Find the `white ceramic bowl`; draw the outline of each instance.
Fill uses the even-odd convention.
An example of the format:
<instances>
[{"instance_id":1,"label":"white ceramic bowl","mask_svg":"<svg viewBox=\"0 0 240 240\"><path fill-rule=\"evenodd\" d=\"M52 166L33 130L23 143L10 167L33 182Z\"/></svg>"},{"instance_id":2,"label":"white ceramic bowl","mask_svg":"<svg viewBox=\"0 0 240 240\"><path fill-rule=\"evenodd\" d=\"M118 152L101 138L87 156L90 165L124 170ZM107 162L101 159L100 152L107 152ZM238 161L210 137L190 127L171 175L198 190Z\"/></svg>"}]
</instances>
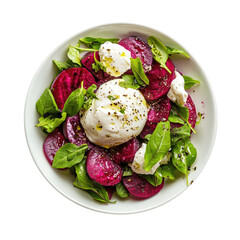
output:
<instances>
[{"instance_id":1,"label":"white ceramic bowl","mask_svg":"<svg viewBox=\"0 0 240 240\"><path fill-rule=\"evenodd\" d=\"M52 59L65 61L68 45L77 43L78 39L86 36L99 37L113 37L140 36L146 39L148 35L153 35L157 37L167 45L184 49L181 45L169 37L156 30L142 26L130 24L110 24L92 28L84 31L74 36L63 43L52 52L41 65L35 75L31 83L26 100L25 109L25 129L28 145L33 158L37 166L43 175L53 187L65 196L74 202L80 205L88 208L94 210L107 213L116 213L120 214L127 213L135 213L151 209L161 205L174 198L181 193L187 188L185 179L180 178L171 183L166 183L160 193L148 199L142 200L135 200L130 198L122 200L114 196L112 197L118 201L114 204L102 204L95 201L85 192L77 188L73 187L73 177L63 171L56 170L51 167L45 158L42 147L46 135L42 133L41 128L35 128L35 125L38 121L39 116L35 108L35 104L45 88L49 86L55 75L55 67L53 66ZM197 147L198 155L193 167L196 166L196 170L191 172L189 176L189 182L194 181L203 169L210 155L215 140L217 121L216 106L211 88L205 75L198 64L189 51L185 48L192 58L188 59L181 57L173 57L172 59L177 69L181 72L194 78L200 80L201 84L195 88L195 93L192 88L189 92L194 100L198 112L204 113L204 118L199 125L196 126L197 134L192 136L192 142Z\"/></svg>"}]
</instances>

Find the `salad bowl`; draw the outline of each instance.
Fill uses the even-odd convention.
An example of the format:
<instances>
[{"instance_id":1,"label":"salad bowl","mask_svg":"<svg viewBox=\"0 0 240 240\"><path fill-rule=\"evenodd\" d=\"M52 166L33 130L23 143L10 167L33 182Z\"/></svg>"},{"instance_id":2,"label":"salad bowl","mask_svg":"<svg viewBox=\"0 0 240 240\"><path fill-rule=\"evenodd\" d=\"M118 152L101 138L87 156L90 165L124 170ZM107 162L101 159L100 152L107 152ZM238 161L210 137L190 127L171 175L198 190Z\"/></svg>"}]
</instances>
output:
<instances>
[{"instance_id":1,"label":"salad bowl","mask_svg":"<svg viewBox=\"0 0 240 240\"><path fill-rule=\"evenodd\" d=\"M49 55L40 66L32 80L26 99L24 120L26 137L30 152L35 163L38 168L47 181L58 191L63 195L72 201L84 207L105 213L124 214L140 212L152 209L161 205L173 199L188 188L185 177L180 177L173 182L167 180L164 187L161 192L150 198L142 200L132 198L130 199L122 199L114 195L112 199L115 203L104 204L92 200L89 195L85 192L73 187L74 178L67 171L63 171L51 168L45 158L42 146L46 136L40 129L35 127L39 117L36 110L36 103L39 98L46 87L50 85L56 74L56 69L52 62L53 59L66 60L66 50L69 45L73 45L81 38L86 36L106 38L122 38L132 36L139 36L145 39L149 36L156 36L166 44L170 46L186 50L189 54L190 58L182 58L177 56L172 58L176 67L179 71L200 81L200 84L188 90L195 103L197 111L202 117L201 122L196 127L197 134L192 134L191 140L198 152L198 156L192 167L193 171L189 173L189 187L194 182L205 166L211 153L215 139L217 127L217 120L216 105L210 84L202 69L192 55L190 51L168 36L158 31L148 27L132 24L109 24L91 28L81 32L70 38L55 49Z\"/></svg>"}]
</instances>

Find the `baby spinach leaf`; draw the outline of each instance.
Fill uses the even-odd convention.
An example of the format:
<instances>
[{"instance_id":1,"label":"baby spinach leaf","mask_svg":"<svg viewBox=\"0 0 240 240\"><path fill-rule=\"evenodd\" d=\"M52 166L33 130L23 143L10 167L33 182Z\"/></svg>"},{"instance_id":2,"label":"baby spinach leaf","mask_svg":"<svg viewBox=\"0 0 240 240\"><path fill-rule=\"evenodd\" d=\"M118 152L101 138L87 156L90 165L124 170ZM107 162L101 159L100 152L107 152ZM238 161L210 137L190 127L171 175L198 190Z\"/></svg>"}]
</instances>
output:
<instances>
[{"instance_id":1,"label":"baby spinach leaf","mask_svg":"<svg viewBox=\"0 0 240 240\"><path fill-rule=\"evenodd\" d=\"M58 118L53 115L52 114L44 118L45 117L40 117L39 119L39 123L35 126L38 127L42 127L43 132L48 133L50 133L54 131L59 125L65 121L67 114L64 112L63 111L61 118Z\"/></svg>"},{"instance_id":2,"label":"baby spinach leaf","mask_svg":"<svg viewBox=\"0 0 240 240\"><path fill-rule=\"evenodd\" d=\"M164 178L168 178L172 180L175 180L176 176L175 171L176 173L176 169L174 165L170 162L168 164L160 165L158 169L155 171L157 172Z\"/></svg>"},{"instance_id":3,"label":"baby spinach leaf","mask_svg":"<svg viewBox=\"0 0 240 240\"><path fill-rule=\"evenodd\" d=\"M95 53L94 51L94 59L95 63L92 64L93 71L94 69L96 73L97 72L100 70L104 70L102 71L106 72L106 68L101 62L97 60Z\"/></svg>"},{"instance_id":4,"label":"baby spinach leaf","mask_svg":"<svg viewBox=\"0 0 240 240\"><path fill-rule=\"evenodd\" d=\"M144 70L142 66L142 63L139 57L138 57L134 59L132 58L130 59L131 63L131 68L135 78L138 84L141 86L149 85L149 80L144 72Z\"/></svg>"},{"instance_id":5,"label":"baby spinach leaf","mask_svg":"<svg viewBox=\"0 0 240 240\"><path fill-rule=\"evenodd\" d=\"M185 80L184 87L185 89L189 89L195 85L195 84L199 84L201 82L197 80L195 80L192 78L188 76L184 75L183 74L184 82Z\"/></svg>"},{"instance_id":6,"label":"baby spinach leaf","mask_svg":"<svg viewBox=\"0 0 240 240\"><path fill-rule=\"evenodd\" d=\"M83 159L85 154L85 150L89 149L87 144L83 144L79 146L74 145L76 144L71 143L67 143L60 148L59 149L54 157L52 167L55 168L61 169L66 168L70 168L76 164L81 162Z\"/></svg>"},{"instance_id":7,"label":"baby spinach leaf","mask_svg":"<svg viewBox=\"0 0 240 240\"><path fill-rule=\"evenodd\" d=\"M81 58L80 53L75 47L70 45L67 53L68 58L74 63L75 63L80 66L81 66Z\"/></svg>"},{"instance_id":8,"label":"baby spinach leaf","mask_svg":"<svg viewBox=\"0 0 240 240\"><path fill-rule=\"evenodd\" d=\"M178 105L176 104L172 104L172 109L176 111L179 116L187 123L190 128L196 135L197 132L196 131L191 125L188 120L189 118L189 109L187 107Z\"/></svg>"},{"instance_id":9,"label":"baby spinach leaf","mask_svg":"<svg viewBox=\"0 0 240 240\"><path fill-rule=\"evenodd\" d=\"M141 86L136 82L134 75L123 75L122 78L124 81L122 81L119 83L119 87L120 86L124 88L130 88L137 89Z\"/></svg>"},{"instance_id":10,"label":"baby spinach leaf","mask_svg":"<svg viewBox=\"0 0 240 240\"><path fill-rule=\"evenodd\" d=\"M178 140L188 137L190 137L191 133L191 130L188 125L184 125L181 127L172 129L171 132L171 144L172 146L175 145Z\"/></svg>"},{"instance_id":11,"label":"baby spinach leaf","mask_svg":"<svg viewBox=\"0 0 240 240\"><path fill-rule=\"evenodd\" d=\"M57 61L58 60L53 60L54 63L57 67L60 72L69 68L71 68L71 65L69 63L65 62Z\"/></svg>"},{"instance_id":12,"label":"baby spinach leaf","mask_svg":"<svg viewBox=\"0 0 240 240\"><path fill-rule=\"evenodd\" d=\"M123 184L122 182L118 182L120 183L116 184L116 191L118 195L122 198L125 198L129 196L129 194L126 188Z\"/></svg>"},{"instance_id":13,"label":"baby spinach leaf","mask_svg":"<svg viewBox=\"0 0 240 240\"><path fill-rule=\"evenodd\" d=\"M80 53L83 52L88 51L89 52L93 52L98 51L96 49L88 48L81 48L77 46L71 46L74 48L80 52Z\"/></svg>"},{"instance_id":14,"label":"baby spinach leaf","mask_svg":"<svg viewBox=\"0 0 240 240\"><path fill-rule=\"evenodd\" d=\"M190 139L188 138L184 138L186 139L179 140L173 148L172 151L172 162L175 167L180 171L186 175L187 183L188 186L188 173L191 167L197 156L197 152L196 149L190 141Z\"/></svg>"},{"instance_id":15,"label":"baby spinach leaf","mask_svg":"<svg viewBox=\"0 0 240 240\"><path fill-rule=\"evenodd\" d=\"M84 97L86 93L86 91L83 87L83 82L82 80L81 87L72 92L67 99L65 103L62 111L67 113L69 116L73 116L78 113L81 109L83 105L84 101Z\"/></svg>"},{"instance_id":16,"label":"baby spinach leaf","mask_svg":"<svg viewBox=\"0 0 240 240\"><path fill-rule=\"evenodd\" d=\"M127 176L131 176L132 174L132 170L129 166L125 166L124 169L123 173L123 177Z\"/></svg>"},{"instance_id":17,"label":"baby spinach leaf","mask_svg":"<svg viewBox=\"0 0 240 240\"><path fill-rule=\"evenodd\" d=\"M156 171L153 175L140 175L143 177L152 185L156 187L157 186L158 186L162 183L163 179L161 175Z\"/></svg>"},{"instance_id":18,"label":"baby spinach leaf","mask_svg":"<svg viewBox=\"0 0 240 240\"><path fill-rule=\"evenodd\" d=\"M144 170L149 171L150 171L153 166L164 157L169 150L171 146L170 131L170 125L169 121L165 121L167 122L159 122L156 128L152 134L149 141L148 141L144 158L145 160L144 166Z\"/></svg>"},{"instance_id":19,"label":"baby spinach leaf","mask_svg":"<svg viewBox=\"0 0 240 240\"><path fill-rule=\"evenodd\" d=\"M183 50L174 48L167 46L166 47L169 55L177 54L181 54L187 57L187 58L191 58L190 57L187 52L186 52Z\"/></svg>"},{"instance_id":20,"label":"baby spinach leaf","mask_svg":"<svg viewBox=\"0 0 240 240\"><path fill-rule=\"evenodd\" d=\"M94 49L99 50L101 44L106 43L104 42L109 41L113 43L118 43L119 39L117 38L99 38L89 37L85 37L78 40L80 41L78 42L83 43L89 47Z\"/></svg>"},{"instance_id":21,"label":"baby spinach leaf","mask_svg":"<svg viewBox=\"0 0 240 240\"><path fill-rule=\"evenodd\" d=\"M152 134L147 134L144 138L145 141L146 139L147 143L150 139Z\"/></svg>"},{"instance_id":22,"label":"baby spinach leaf","mask_svg":"<svg viewBox=\"0 0 240 240\"><path fill-rule=\"evenodd\" d=\"M165 68L170 74L171 72L166 65L166 60L167 62L168 56L169 56L167 47L157 38L153 36L149 36L148 40L148 44L150 45L154 60L155 59L159 64L160 62L161 67Z\"/></svg>"},{"instance_id":23,"label":"baby spinach leaf","mask_svg":"<svg viewBox=\"0 0 240 240\"><path fill-rule=\"evenodd\" d=\"M92 104L93 100L93 99L97 99L96 94L94 92L97 88L98 87L94 84L92 85L88 88L86 92L85 99L83 106L84 109L86 110L90 108Z\"/></svg>"},{"instance_id":24,"label":"baby spinach leaf","mask_svg":"<svg viewBox=\"0 0 240 240\"><path fill-rule=\"evenodd\" d=\"M93 197L94 200L106 203L109 202L110 202L107 190L101 185L96 182L95 182L88 177L86 170L85 163L86 165L86 161L84 158L84 160L80 162L81 163L75 165L76 174L77 176L73 184L75 186L79 188L87 191L89 195Z\"/></svg>"},{"instance_id":25,"label":"baby spinach leaf","mask_svg":"<svg viewBox=\"0 0 240 240\"><path fill-rule=\"evenodd\" d=\"M177 112L175 110L171 109L168 120L169 122L176 123L184 124L186 122L179 116L178 116Z\"/></svg>"},{"instance_id":26,"label":"baby spinach leaf","mask_svg":"<svg viewBox=\"0 0 240 240\"><path fill-rule=\"evenodd\" d=\"M36 103L36 108L38 112L41 116L43 116L48 113L49 114L54 114L59 113L59 111L58 107L56 103L53 95L49 88L46 88L45 90L39 99Z\"/></svg>"}]
</instances>

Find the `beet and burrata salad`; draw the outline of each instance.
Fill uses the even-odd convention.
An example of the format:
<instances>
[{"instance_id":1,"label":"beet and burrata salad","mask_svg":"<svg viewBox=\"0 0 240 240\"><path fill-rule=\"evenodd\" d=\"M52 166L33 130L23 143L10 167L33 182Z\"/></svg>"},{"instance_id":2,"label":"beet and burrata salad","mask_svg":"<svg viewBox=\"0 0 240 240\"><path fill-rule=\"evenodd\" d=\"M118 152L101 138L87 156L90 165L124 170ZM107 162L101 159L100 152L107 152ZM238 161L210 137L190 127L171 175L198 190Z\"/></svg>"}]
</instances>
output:
<instances>
[{"instance_id":1,"label":"beet and burrata salad","mask_svg":"<svg viewBox=\"0 0 240 240\"><path fill-rule=\"evenodd\" d=\"M162 189L166 180L173 181L181 175L186 175L186 184L189 185L188 178L191 167L197 156L197 151L190 139L191 134L196 134L195 127L197 116L195 105L190 95L186 90L200 82L184 75L176 69L171 59L173 54L180 54L184 58L189 58L188 54L183 50L165 46L157 37L149 36L147 40L137 36L122 38L101 38L87 37L81 38L76 46L70 45L67 54L68 60L64 62L53 60L58 70L56 77L49 88L45 89L36 104L36 109L40 115L39 122L36 126L41 128L47 135L43 145L43 150L47 160L53 168L63 171L68 170L75 178L73 185L78 188L84 190L95 200L106 203L111 202L111 198L114 191L122 198L131 197L141 199L152 197Z\"/></svg>"}]
</instances>

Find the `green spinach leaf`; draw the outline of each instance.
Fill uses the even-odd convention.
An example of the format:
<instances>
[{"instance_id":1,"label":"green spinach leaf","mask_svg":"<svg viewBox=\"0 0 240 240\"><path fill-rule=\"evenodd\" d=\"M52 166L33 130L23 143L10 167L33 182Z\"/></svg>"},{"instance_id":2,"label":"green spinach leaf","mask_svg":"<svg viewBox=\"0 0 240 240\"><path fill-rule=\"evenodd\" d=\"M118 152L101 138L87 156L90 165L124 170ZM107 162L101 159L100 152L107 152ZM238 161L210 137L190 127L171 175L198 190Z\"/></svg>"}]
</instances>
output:
<instances>
[{"instance_id":1,"label":"green spinach leaf","mask_svg":"<svg viewBox=\"0 0 240 240\"><path fill-rule=\"evenodd\" d=\"M101 185L96 182L92 181L88 176L86 170L85 163L86 165L86 161L84 158L84 160L80 162L81 163L75 165L76 174L77 176L73 184L75 186L79 188L87 191L88 193L94 200L99 201L105 203L110 202L107 190Z\"/></svg>"},{"instance_id":2,"label":"green spinach leaf","mask_svg":"<svg viewBox=\"0 0 240 240\"><path fill-rule=\"evenodd\" d=\"M86 91L83 87L83 82L82 80L81 87L72 92L67 99L65 103L62 111L67 113L69 116L73 116L78 113L81 109L83 105L85 99L84 97L86 93Z\"/></svg>"},{"instance_id":3,"label":"green spinach leaf","mask_svg":"<svg viewBox=\"0 0 240 240\"><path fill-rule=\"evenodd\" d=\"M116 191L118 195L122 198L125 198L129 196L129 194L126 188L123 184L124 183L120 182L116 185Z\"/></svg>"},{"instance_id":4,"label":"green spinach leaf","mask_svg":"<svg viewBox=\"0 0 240 240\"><path fill-rule=\"evenodd\" d=\"M45 117L40 117L39 119L39 123L35 126L38 127L42 127L43 132L48 133L50 133L54 131L59 125L65 121L67 114L64 112L63 111L61 118L58 118L53 115L52 114L44 118Z\"/></svg>"},{"instance_id":5,"label":"green spinach leaf","mask_svg":"<svg viewBox=\"0 0 240 240\"><path fill-rule=\"evenodd\" d=\"M92 104L94 99L97 99L96 94L94 92L97 88L98 87L94 84L92 85L88 88L86 92L85 99L83 106L84 109L86 110L90 108Z\"/></svg>"},{"instance_id":6,"label":"green spinach leaf","mask_svg":"<svg viewBox=\"0 0 240 240\"><path fill-rule=\"evenodd\" d=\"M94 51L94 59L95 63L92 64L93 71L94 69L96 73L97 72L100 70L104 71L105 72L106 72L106 68L101 62L97 60L95 53Z\"/></svg>"},{"instance_id":7,"label":"green spinach leaf","mask_svg":"<svg viewBox=\"0 0 240 240\"><path fill-rule=\"evenodd\" d=\"M41 116L43 116L48 113L49 114L54 114L59 113L59 111L58 107L56 103L53 95L49 88L46 88L45 90L39 99L36 103L36 108L38 112Z\"/></svg>"},{"instance_id":8,"label":"green spinach leaf","mask_svg":"<svg viewBox=\"0 0 240 240\"><path fill-rule=\"evenodd\" d=\"M172 146L176 144L178 140L188 137L190 137L191 133L191 130L188 125L184 125L181 127L172 129L171 132L171 144Z\"/></svg>"},{"instance_id":9,"label":"green spinach leaf","mask_svg":"<svg viewBox=\"0 0 240 240\"><path fill-rule=\"evenodd\" d=\"M167 46L166 47L169 55L178 54L180 54L186 56L187 58L191 58L190 57L186 51L179 49L174 48Z\"/></svg>"},{"instance_id":10,"label":"green spinach leaf","mask_svg":"<svg viewBox=\"0 0 240 240\"><path fill-rule=\"evenodd\" d=\"M201 82L197 80L195 80L192 78L188 76L183 75L184 81L185 81L184 86L185 89L189 89L195 85L195 84L199 84Z\"/></svg>"},{"instance_id":11,"label":"green spinach leaf","mask_svg":"<svg viewBox=\"0 0 240 240\"><path fill-rule=\"evenodd\" d=\"M131 176L132 174L132 170L129 166L125 166L124 169L123 173L123 177L127 176Z\"/></svg>"},{"instance_id":12,"label":"green spinach leaf","mask_svg":"<svg viewBox=\"0 0 240 240\"><path fill-rule=\"evenodd\" d=\"M79 66L81 66L81 58L80 53L75 47L70 45L67 53L68 58L74 63L75 63Z\"/></svg>"},{"instance_id":13,"label":"green spinach leaf","mask_svg":"<svg viewBox=\"0 0 240 240\"><path fill-rule=\"evenodd\" d=\"M149 80L146 75L143 68L142 63L139 57L138 57L134 59L132 58L130 59L131 63L131 68L138 85L143 86L149 85Z\"/></svg>"},{"instance_id":14,"label":"green spinach leaf","mask_svg":"<svg viewBox=\"0 0 240 240\"><path fill-rule=\"evenodd\" d=\"M137 89L141 86L136 82L134 75L123 75L122 78L124 81L122 81L119 83L119 87L120 86L124 88L130 88Z\"/></svg>"},{"instance_id":15,"label":"green spinach leaf","mask_svg":"<svg viewBox=\"0 0 240 240\"><path fill-rule=\"evenodd\" d=\"M156 128L152 134L149 141L148 141L144 158L145 161L144 166L144 170L146 171L150 171L153 166L164 157L169 150L171 146L170 131L170 125L169 121L165 121L167 122L159 122Z\"/></svg>"},{"instance_id":16,"label":"green spinach leaf","mask_svg":"<svg viewBox=\"0 0 240 240\"><path fill-rule=\"evenodd\" d=\"M155 171L157 172L164 178L168 178L172 180L175 180L176 176L175 171L176 173L176 169L174 165L170 162L168 164L160 165L158 169Z\"/></svg>"},{"instance_id":17,"label":"green spinach leaf","mask_svg":"<svg viewBox=\"0 0 240 240\"><path fill-rule=\"evenodd\" d=\"M157 186L158 186L162 183L163 179L161 175L156 171L153 175L140 175L143 177L152 185L156 187Z\"/></svg>"},{"instance_id":18,"label":"green spinach leaf","mask_svg":"<svg viewBox=\"0 0 240 240\"><path fill-rule=\"evenodd\" d=\"M101 44L106 43L104 42L109 41L113 43L118 43L119 39L117 38L99 38L89 37L85 37L78 40L80 41L78 42L83 43L89 47L89 48L93 48L94 49L99 50Z\"/></svg>"},{"instance_id":19,"label":"green spinach leaf","mask_svg":"<svg viewBox=\"0 0 240 240\"><path fill-rule=\"evenodd\" d=\"M69 63L65 62L57 61L58 60L53 60L53 62L57 67L59 71L60 72L69 68L71 68L71 65Z\"/></svg>"},{"instance_id":20,"label":"green spinach leaf","mask_svg":"<svg viewBox=\"0 0 240 240\"><path fill-rule=\"evenodd\" d=\"M148 44L150 45L154 60L155 59L159 64L160 62L161 67L165 68L170 74L171 72L167 66L166 67L166 62L169 56L167 47L157 38L153 36L149 36L148 40Z\"/></svg>"},{"instance_id":21,"label":"green spinach leaf","mask_svg":"<svg viewBox=\"0 0 240 240\"><path fill-rule=\"evenodd\" d=\"M190 139L188 138L184 138L186 139L179 140L173 148L172 151L172 162L175 167L180 171L186 175L187 183L187 185L189 185L188 180L188 175L190 168L195 160L197 156L197 152L196 149L190 141Z\"/></svg>"},{"instance_id":22,"label":"green spinach leaf","mask_svg":"<svg viewBox=\"0 0 240 240\"><path fill-rule=\"evenodd\" d=\"M76 144L71 143L67 143L60 148L59 149L54 157L52 167L55 168L61 169L66 168L70 168L76 164L81 162L83 159L85 154L85 150L89 149L87 144L83 144L79 146L74 145Z\"/></svg>"},{"instance_id":23,"label":"green spinach leaf","mask_svg":"<svg viewBox=\"0 0 240 240\"><path fill-rule=\"evenodd\" d=\"M169 116L168 121L174 123L184 124L185 122L177 113L175 110L171 109Z\"/></svg>"}]
</instances>

